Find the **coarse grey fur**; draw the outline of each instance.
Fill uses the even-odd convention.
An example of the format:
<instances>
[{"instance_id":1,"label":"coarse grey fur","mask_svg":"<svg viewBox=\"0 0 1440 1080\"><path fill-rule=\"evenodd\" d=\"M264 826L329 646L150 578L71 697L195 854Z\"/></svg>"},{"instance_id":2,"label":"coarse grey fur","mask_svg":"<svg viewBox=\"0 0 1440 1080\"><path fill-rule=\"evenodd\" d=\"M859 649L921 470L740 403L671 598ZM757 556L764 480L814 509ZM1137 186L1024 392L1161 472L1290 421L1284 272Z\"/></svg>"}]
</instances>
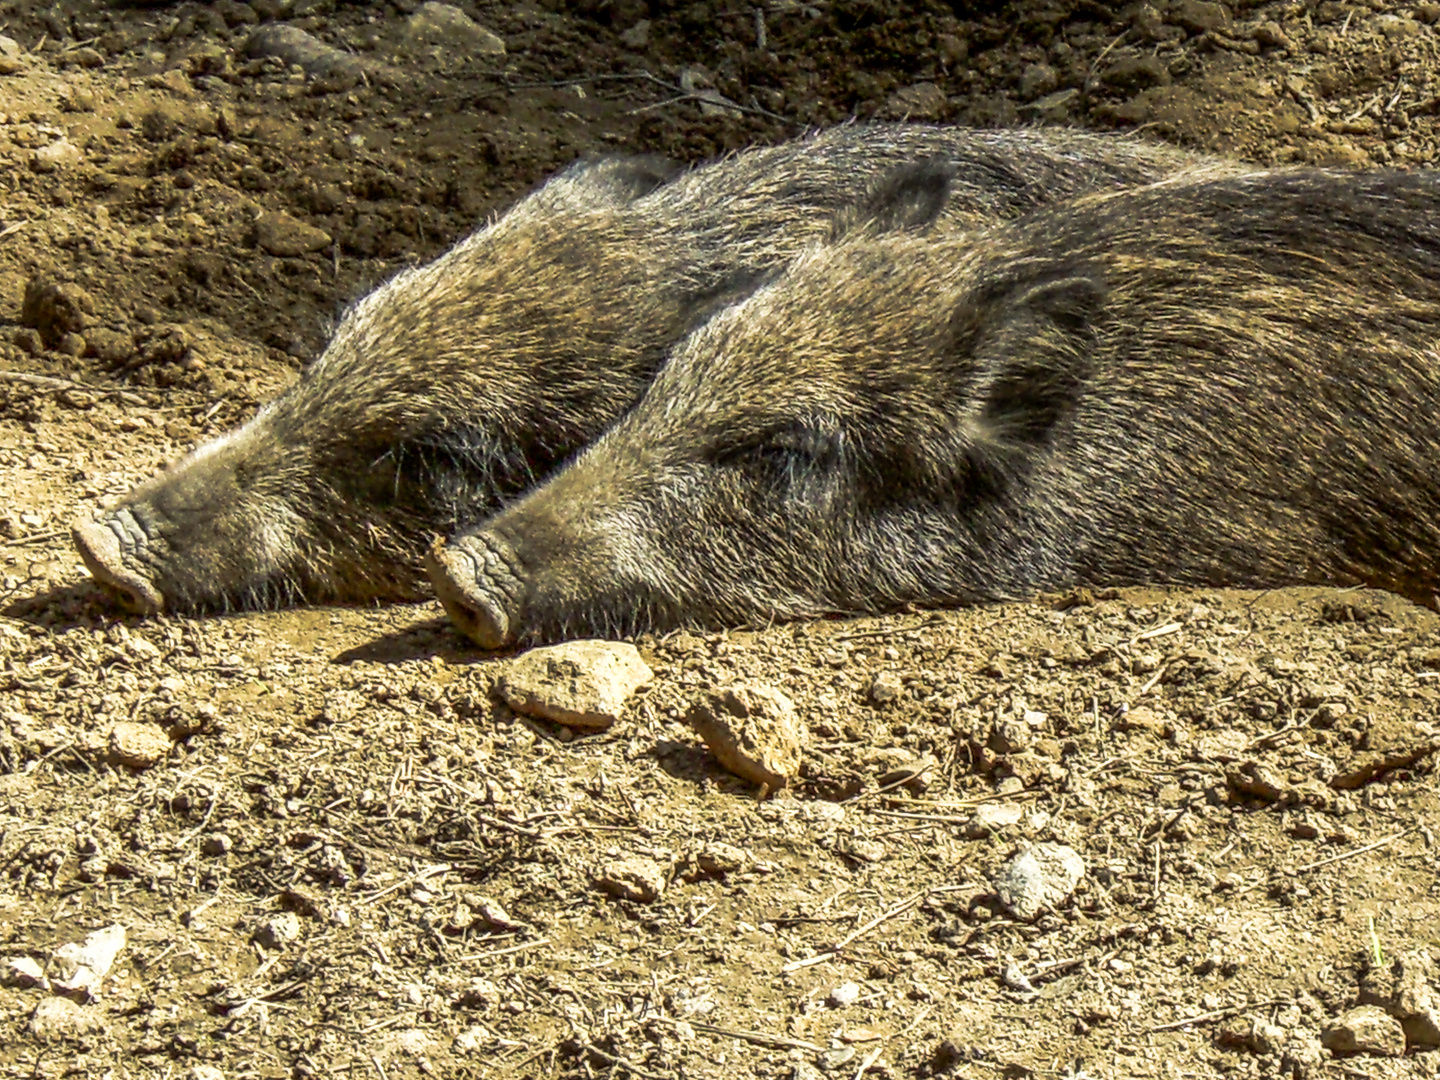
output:
<instances>
[{"instance_id":1,"label":"coarse grey fur","mask_svg":"<svg viewBox=\"0 0 1440 1080\"><path fill-rule=\"evenodd\" d=\"M1124 193L1081 198L971 237L865 234L807 253L785 275L711 321L681 345L634 409L565 470L483 527L431 552L436 587L459 626L485 648L548 638L972 602L1087 586L1156 583L1248 587L1319 584L1376 586L1435 607L1440 572L1440 177L1432 173L1284 171L1225 178L1182 179Z\"/></svg>"},{"instance_id":2,"label":"coarse grey fur","mask_svg":"<svg viewBox=\"0 0 1440 1080\"><path fill-rule=\"evenodd\" d=\"M724 301L750 290L808 245L829 235L900 166L931 158L943 163L953 180L944 216L965 226L1015 215L1041 202L1082 191L1148 181L1179 169L1224 167L1160 145L1067 131L982 132L914 125L851 125L771 148L746 151L674 178L648 158L580 162L431 264L402 273L349 311L322 356L289 389L243 426L199 448L75 533L76 546L96 578L136 611L225 609L313 601L404 600L423 595L421 555L430 538L480 519L533 484L602 431L638 397L668 348Z\"/></svg>"}]
</instances>

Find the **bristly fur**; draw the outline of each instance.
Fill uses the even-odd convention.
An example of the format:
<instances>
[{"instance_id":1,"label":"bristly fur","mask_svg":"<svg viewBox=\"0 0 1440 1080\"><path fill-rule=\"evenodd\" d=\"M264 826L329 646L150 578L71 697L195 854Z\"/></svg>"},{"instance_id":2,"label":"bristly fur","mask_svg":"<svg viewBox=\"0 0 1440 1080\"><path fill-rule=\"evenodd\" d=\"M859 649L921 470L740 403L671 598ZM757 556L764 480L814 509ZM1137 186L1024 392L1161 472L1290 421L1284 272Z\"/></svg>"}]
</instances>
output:
<instances>
[{"instance_id":1,"label":"bristly fur","mask_svg":"<svg viewBox=\"0 0 1440 1080\"><path fill-rule=\"evenodd\" d=\"M294 602L408 600L425 593L419 558L431 536L473 524L513 500L598 435L636 400L671 345L721 307L770 279L801 251L829 236L838 215L865 204L896 168L939 160L950 172L953 191L944 211L951 226L962 228L1012 216L1050 199L1154 179L1179 169L1221 167L1162 146L1064 131L977 132L912 125L850 125L775 147L747 151L672 178L665 166L648 159L611 158L585 162L567 170L434 262L401 273L346 312L324 354L304 371L300 381L245 426L202 448L123 500L120 508L145 506L156 522L152 557L107 567L97 551L86 554L102 581L144 606L132 585L139 575L170 610L228 609Z\"/></svg>"},{"instance_id":2,"label":"bristly fur","mask_svg":"<svg viewBox=\"0 0 1440 1080\"><path fill-rule=\"evenodd\" d=\"M495 612L476 637L485 646L584 635L973 602L1088 586L1153 583L1255 587L1320 584L1380 586L1433 608L1440 586L1440 177L1427 172L1289 170L1178 179L1123 193L1088 196L973 235L858 234L801 256L785 275L698 330L677 350L635 408L567 468L463 541L503 552L512 580L437 583L450 600Z\"/></svg>"}]
</instances>

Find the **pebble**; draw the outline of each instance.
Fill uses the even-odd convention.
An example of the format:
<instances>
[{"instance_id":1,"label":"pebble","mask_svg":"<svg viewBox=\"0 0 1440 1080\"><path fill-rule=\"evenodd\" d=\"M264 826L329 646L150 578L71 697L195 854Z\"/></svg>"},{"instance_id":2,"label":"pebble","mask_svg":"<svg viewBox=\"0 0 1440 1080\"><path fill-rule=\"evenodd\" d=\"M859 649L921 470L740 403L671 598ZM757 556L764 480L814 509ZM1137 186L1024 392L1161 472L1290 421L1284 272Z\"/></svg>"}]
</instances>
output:
<instances>
[{"instance_id":1,"label":"pebble","mask_svg":"<svg viewBox=\"0 0 1440 1080\"><path fill-rule=\"evenodd\" d=\"M620 38L622 44L629 49L641 50L647 47L650 41L652 22L647 19L641 19L628 29L621 33Z\"/></svg>"},{"instance_id":2,"label":"pebble","mask_svg":"<svg viewBox=\"0 0 1440 1080\"><path fill-rule=\"evenodd\" d=\"M594 876L594 883L597 888L613 897L643 903L651 903L660 898L665 890L668 876L664 868L654 861L637 857L631 857L611 861L603 865Z\"/></svg>"},{"instance_id":3,"label":"pebble","mask_svg":"<svg viewBox=\"0 0 1440 1080\"><path fill-rule=\"evenodd\" d=\"M254 58L272 56L282 60L288 65L298 66L308 75L324 82L324 88L336 90L350 89L365 77L365 66L358 58L324 43L306 31L288 24L263 26L250 37L244 48L245 55Z\"/></svg>"},{"instance_id":4,"label":"pebble","mask_svg":"<svg viewBox=\"0 0 1440 1080\"><path fill-rule=\"evenodd\" d=\"M1348 1011L1324 1029L1320 1037L1323 1047L1338 1055L1402 1056L1406 1048L1405 1033L1400 1023L1377 1005L1362 1005Z\"/></svg>"},{"instance_id":5,"label":"pebble","mask_svg":"<svg viewBox=\"0 0 1440 1080\"><path fill-rule=\"evenodd\" d=\"M1020 852L997 873L994 882L996 892L1003 905L1017 918L1028 921L1037 917L1045 908L1058 906L1069 897L1085 873L1085 864L1080 855L1068 846L1052 843L1035 844Z\"/></svg>"},{"instance_id":6,"label":"pebble","mask_svg":"<svg viewBox=\"0 0 1440 1080\"><path fill-rule=\"evenodd\" d=\"M421 5L408 19L405 32L407 42L445 45L477 56L488 57L500 57L506 54L506 45L499 36L470 18L464 11L452 5L431 0Z\"/></svg>"},{"instance_id":7,"label":"pebble","mask_svg":"<svg viewBox=\"0 0 1440 1080\"><path fill-rule=\"evenodd\" d=\"M1026 67L1020 78L1020 95L1028 101L1052 93L1058 86L1058 75L1054 68L1045 63L1035 63Z\"/></svg>"},{"instance_id":8,"label":"pebble","mask_svg":"<svg viewBox=\"0 0 1440 1080\"><path fill-rule=\"evenodd\" d=\"M861 995L861 987L852 980L833 987L827 995L827 1003L833 1008L844 1007L855 1003Z\"/></svg>"},{"instance_id":9,"label":"pebble","mask_svg":"<svg viewBox=\"0 0 1440 1080\"><path fill-rule=\"evenodd\" d=\"M93 997L110 971L119 952L126 945L127 937L125 927L116 924L91 933L80 943L68 943L56 949L47 970L52 986L63 991L83 992Z\"/></svg>"},{"instance_id":10,"label":"pebble","mask_svg":"<svg viewBox=\"0 0 1440 1080\"><path fill-rule=\"evenodd\" d=\"M183 1075L183 1080L224 1080L224 1074L220 1069L212 1065L200 1064L191 1067Z\"/></svg>"},{"instance_id":11,"label":"pebble","mask_svg":"<svg viewBox=\"0 0 1440 1080\"><path fill-rule=\"evenodd\" d=\"M870 686L869 697L874 704L882 706L893 702L901 698L905 691L903 683L898 673L886 671L877 675Z\"/></svg>"},{"instance_id":12,"label":"pebble","mask_svg":"<svg viewBox=\"0 0 1440 1080\"><path fill-rule=\"evenodd\" d=\"M166 758L171 751L173 745L167 733L153 724L119 720L112 729L109 738L109 751L111 758L120 764L136 770L148 769Z\"/></svg>"},{"instance_id":13,"label":"pebble","mask_svg":"<svg viewBox=\"0 0 1440 1080\"><path fill-rule=\"evenodd\" d=\"M1166 15L1169 23L1179 26L1192 33L1227 30L1230 22L1229 12L1220 4L1206 0L1178 0L1168 8Z\"/></svg>"},{"instance_id":14,"label":"pebble","mask_svg":"<svg viewBox=\"0 0 1440 1080\"><path fill-rule=\"evenodd\" d=\"M332 242L331 236L323 230L307 224L282 212L263 212L255 220L255 243L266 252L277 257L293 257L321 251L329 247Z\"/></svg>"},{"instance_id":15,"label":"pebble","mask_svg":"<svg viewBox=\"0 0 1440 1080\"><path fill-rule=\"evenodd\" d=\"M71 999L60 996L51 996L43 999L37 1004L30 1018L29 1026L31 1034L41 1043L52 1043L80 1037L103 1027L103 1021L99 1015L84 1008Z\"/></svg>"},{"instance_id":16,"label":"pebble","mask_svg":"<svg viewBox=\"0 0 1440 1080\"><path fill-rule=\"evenodd\" d=\"M201 846L202 853L211 857L219 857L227 854L233 849L233 842L230 837L222 833L208 835L202 839Z\"/></svg>"},{"instance_id":17,"label":"pebble","mask_svg":"<svg viewBox=\"0 0 1440 1080\"><path fill-rule=\"evenodd\" d=\"M1412 1049L1440 1047L1440 981L1435 962L1426 949L1400 954L1388 966L1367 971L1361 981L1359 997L1361 1004L1378 1006L1398 1020Z\"/></svg>"},{"instance_id":18,"label":"pebble","mask_svg":"<svg viewBox=\"0 0 1440 1080\"><path fill-rule=\"evenodd\" d=\"M948 97L934 82L921 82L898 90L891 94L884 107L884 114L890 119L941 120L949 111L950 105Z\"/></svg>"},{"instance_id":19,"label":"pebble","mask_svg":"<svg viewBox=\"0 0 1440 1080\"><path fill-rule=\"evenodd\" d=\"M724 768L758 785L767 793L783 787L797 774L804 737L803 729L791 699L776 688L757 682L739 682L710 692L690 709L686 719Z\"/></svg>"},{"instance_id":20,"label":"pebble","mask_svg":"<svg viewBox=\"0 0 1440 1080\"><path fill-rule=\"evenodd\" d=\"M967 839L978 840L1018 825L1024 815L1024 808L1017 803L1005 802L984 803L977 808L961 829Z\"/></svg>"},{"instance_id":21,"label":"pebble","mask_svg":"<svg viewBox=\"0 0 1440 1080\"><path fill-rule=\"evenodd\" d=\"M301 926L299 918L295 913L286 911L273 914L262 919L257 923L252 933L252 940L266 949L277 950L299 938L301 933Z\"/></svg>"},{"instance_id":22,"label":"pebble","mask_svg":"<svg viewBox=\"0 0 1440 1080\"><path fill-rule=\"evenodd\" d=\"M627 700L642 686L650 682L654 675L632 644L601 641L577 641L531 650L510 661L497 681L497 691L518 714L542 718L571 727L598 730L609 728L622 718Z\"/></svg>"},{"instance_id":23,"label":"pebble","mask_svg":"<svg viewBox=\"0 0 1440 1080\"><path fill-rule=\"evenodd\" d=\"M38 331L46 341L57 341L64 333L84 331L95 306L90 295L78 285L58 281L38 275L27 282L21 309L21 323Z\"/></svg>"}]
</instances>

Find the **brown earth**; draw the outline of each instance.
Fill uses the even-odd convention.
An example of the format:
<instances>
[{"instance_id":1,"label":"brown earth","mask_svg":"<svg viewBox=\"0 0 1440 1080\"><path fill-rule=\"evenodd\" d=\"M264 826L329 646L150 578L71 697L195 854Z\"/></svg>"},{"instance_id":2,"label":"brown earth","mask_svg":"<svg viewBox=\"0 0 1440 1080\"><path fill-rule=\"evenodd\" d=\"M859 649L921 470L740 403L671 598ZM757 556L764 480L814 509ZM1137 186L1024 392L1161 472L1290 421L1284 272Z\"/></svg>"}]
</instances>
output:
<instances>
[{"instance_id":1,"label":"brown earth","mask_svg":"<svg viewBox=\"0 0 1440 1080\"><path fill-rule=\"evenodd\" d=\"M293 0L173 4L0 1L0 52L0 742L0 1073L9 1076L1022 1077L1437 1076L1440 1050L1333 1057L1319 1033L1421 949L1440 950L1437 616L1376 593L1143 592L638 643L657 674L618 727L588 738L512 715L491 693L498 662L473 656L434 606L306 610L196 620L119 618L91 586L67 542L67 526L275 393L321 345L338 310L406 263L427 259L576 155L619 148L693 160L855 115L1127 128L1256 162L1434 164L1440 103L1436 3L1339 2L914 4L877 0L485 2L463 8L507 46L500 57L477 36L403 45L416 5ZM683 720L702 692L743 676L782 688L809 729L799 783L769 800L717 768ZM996 902L991 875L1028 841L1068 844L1087 864L1076 892L1026 923ZM69 1009L15 967L117 922L129 935L97 997ZM252 33L291 25L346 53L317 75L247 51ZM612 898L600 886L618 861L665 887L652 902ZM27 283L62 282L57 318L25 313Z\"/></svg>"}]
</instances>

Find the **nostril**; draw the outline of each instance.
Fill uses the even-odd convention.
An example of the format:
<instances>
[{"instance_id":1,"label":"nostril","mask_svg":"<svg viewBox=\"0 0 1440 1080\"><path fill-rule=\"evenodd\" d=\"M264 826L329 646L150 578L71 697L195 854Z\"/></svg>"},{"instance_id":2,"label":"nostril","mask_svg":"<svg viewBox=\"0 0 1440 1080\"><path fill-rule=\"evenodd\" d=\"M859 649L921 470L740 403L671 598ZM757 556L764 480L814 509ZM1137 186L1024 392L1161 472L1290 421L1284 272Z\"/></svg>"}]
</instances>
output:
<instances>
[{"instance_id":1,"label":"nostril","mask_svg":"<svg viewBox=\"0 0 1440 1080\"><path fill-rule=\"evenodd\" d=\"M447 544L437 539L426 555L426 568L437 595L448 616L459 631L484 649L499 649L514 643L516 636L504 600L482 584L479 565L474 554L463 543Z\"/></svg>"},{"instance_id":2,"label":"nostril","mask_svg":"<svg viewBox=\"0 0 1440 1080\"><path fill-rule=\"evenodd\" d=\"M72 537L79 554L96 581L109 592L128 610L137 614L155 614L163 609L163 596L156 587L143 576L126 565L121 539L114 528L110 527L107 522L89 521L77 524L72 531Z\"/></svg>"}]
</instances>

